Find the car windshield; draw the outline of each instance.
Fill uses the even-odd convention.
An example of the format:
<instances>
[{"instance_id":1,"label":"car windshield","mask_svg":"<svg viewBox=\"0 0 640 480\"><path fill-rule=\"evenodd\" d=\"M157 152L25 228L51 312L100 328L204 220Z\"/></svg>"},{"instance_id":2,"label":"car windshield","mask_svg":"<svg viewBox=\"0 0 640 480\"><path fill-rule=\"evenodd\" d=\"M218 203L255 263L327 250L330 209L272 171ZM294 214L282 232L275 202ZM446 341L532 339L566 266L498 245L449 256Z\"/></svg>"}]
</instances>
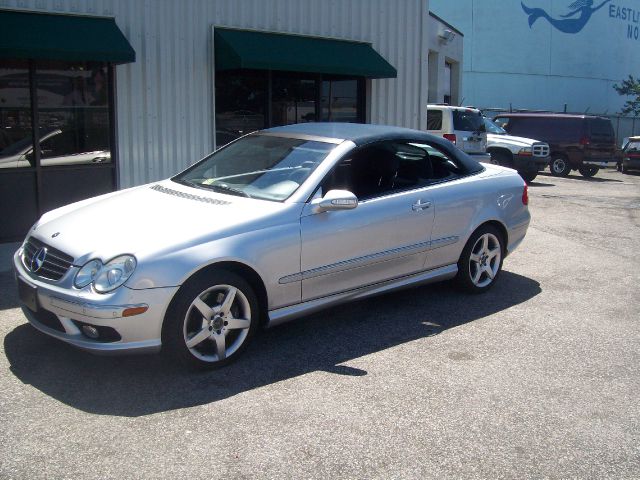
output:
<instances>
[{"instance_id":1,"label":"car windshield","mask_svg":"<svg viewBox=\"0 0 640 480\"><path fill-rule=\"evenodd\" d=\"M282 201L291 196L335 147L333 143L257 134L245 137L219 150L171 180L187 185L233 195L276 201Z\"/></svg>"},{"instance_id":2,"label":"car windshield","mask_svg":"<svg viewBox=\"0 0 640 480\"><path fill-rule=\"evenodd\" d=\"M497 125L489 119L485 117L484 122L486 129L488 133L502 135L506 135L507 132L502 128Z\"/></svg>"}]
</instances>

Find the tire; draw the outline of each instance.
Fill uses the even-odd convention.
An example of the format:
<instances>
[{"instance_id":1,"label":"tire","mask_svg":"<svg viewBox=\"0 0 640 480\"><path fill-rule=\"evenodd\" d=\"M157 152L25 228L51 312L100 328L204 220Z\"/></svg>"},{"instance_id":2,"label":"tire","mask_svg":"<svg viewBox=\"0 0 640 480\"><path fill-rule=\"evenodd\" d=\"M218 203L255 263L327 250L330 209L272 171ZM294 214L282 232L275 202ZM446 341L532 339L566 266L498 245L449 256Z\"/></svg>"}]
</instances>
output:
<instances>
[{"instance_id":1,"label":"tire","mask_svg":"<svg viewBox=\"0 0 640 480\"><path fill-rule=\"evenodd\" d=\"M593 166L585 165L579 168L579 170L580 174L586 178L590 178L596 175L599 170L599 168L595 166Z\"/></svg>"},{"instance_id":2,"label":"tire","mask_svg":"<svg viewBox=\"0 0 640 480\"><path fill-rule=\"evenodd\" d=\"M493 286L501 271L505 249L502 234L497 228L490 225L484 225L477 229L468 240L461 254L458 264L458 272L455 280L458 287L464 291L475 294L484 292Z\"/></svg>"},{"instance_id":3,"label":"tire","mask_svg":"<svg viewBox=\"0 0 640 480\"><path fill-rule=\"evenodd\" d=\"M209 369L221 367L235 360L247 346L258 328L260 316L258 299L251 285L241 277L231 272L220 270L196 275L182 286L170 304L164 319L162 335L163 353L192 369Z\"/></svg>"},{"instance_id":4,"label":"tire","mask_svg":"<svg viewBox=\"0 0 640 480\"><path fill-rule=\"evenodd\" d=\"M625 167L624 164L622 164L620 169L621 173L626 174L630 173L629 172L628 168Z\"/></svg>"},{"instance_id":5,"label":"tire","mask_svg":"<svg viewBox=\"0 0 640 480\"><path fill-rule=\"evenodd\" d=\"M550 163L550 170L553 176L564 177L568 176L571 170L571 166L570 166L567 158L560 155L558 155L553 157Z\"/></svg>"},{"instance_id":6,"label":"tire","mask_svg":"<svg viewBox=\"0 0 640 480\"><path fill-rule=\"evenodd\" d=\"M513 168L513 160L512 156L504 152L500 151L492 151L488 153L490 153L491 157L491 163L496 165L505 166L503 167Z\"/></svg>"},{"instance_id":7,"label":"tire","mask_svg":"<svg viewBox=\"0 0 640 480\"><path fill-rule=\"evenodd\" d=\"M536 178L538 173L537 172L518 172L523 179L526 183L530 183Z\"/></svg>"}]
</instances>

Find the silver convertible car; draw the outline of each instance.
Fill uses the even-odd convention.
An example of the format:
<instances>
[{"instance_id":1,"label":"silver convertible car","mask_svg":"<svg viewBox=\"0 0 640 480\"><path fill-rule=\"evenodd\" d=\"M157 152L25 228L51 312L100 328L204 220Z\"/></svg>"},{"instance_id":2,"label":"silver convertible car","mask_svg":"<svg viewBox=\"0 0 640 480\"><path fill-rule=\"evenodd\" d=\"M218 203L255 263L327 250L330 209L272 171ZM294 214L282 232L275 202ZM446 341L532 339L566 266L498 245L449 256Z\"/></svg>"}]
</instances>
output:
<instances>
[{"instance_id":1,"label":"silver convertible car","mask_svg":"<svg viewBox=\"0 0 640 480\"><path fill-rule=\"evenodd\" d=\"M260 326L272 326L333 305L405 287L453 278L464 291L479 293L491 287L499 276L504 258L522 242L530 221L526 184L514 170L475 162L447 141L419 131L375 125L316 123L275 128L246 135L222 148L170 179L96 197L47 212L33 227L14 257L19 293L28 320L36 329L79 348L98 353L149 352L161 350L193 367L217 367L238 357Z\"/></svg>"}]
</instances>

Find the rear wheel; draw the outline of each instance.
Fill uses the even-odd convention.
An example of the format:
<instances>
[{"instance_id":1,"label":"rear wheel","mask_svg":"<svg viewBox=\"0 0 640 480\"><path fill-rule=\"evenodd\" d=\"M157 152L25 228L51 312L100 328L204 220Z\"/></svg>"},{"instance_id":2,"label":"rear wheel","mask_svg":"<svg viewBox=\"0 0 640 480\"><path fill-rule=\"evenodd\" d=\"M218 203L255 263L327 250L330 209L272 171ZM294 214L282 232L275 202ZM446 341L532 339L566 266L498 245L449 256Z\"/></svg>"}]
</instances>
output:
<instances>
[{"instance_id":1,"label":"rear wheel","mask_svg":"<svg viewBox=\"0 0 640 480\"><path fill-rule=\"evenodd\" d=\"M189 367L200 369L216 368L230 363L245 349L257 329L259 321L259 308L257 298L251 286L242 278L231 272L217 271L198 275L184 284L171 304L165 317L162 334L163 350L172 357Z\"/></svg>"},{"instance_id":2,"label":"rear wheel","mask_svg":"<svg viewBox=\"0 0 640 480\"><path fill-rule=\"evenodd\" d=\"M588 165L584 165L578 169L581 175L587 178L590 178L596 175L596 174L599 170L599 168L595 166Z\"/></svg>"},{"instance_id":3,"label":"rear wheel","mask_svg":"<svg viewBox=\"0 0 640 480\"><path fill-rule=\"evenodd\" d=\"M559 155L553 157L550 163L550 168L552 175L562 177L568 176L571 170L567 157L559 156Z\"/></svg>"},{"instance_id":4,"label":"rear wheel","mask_svg":"<svg viewBox=\"0 0 640 480\"><path fill-rule=\"evenodd\" d=\"M458 262L458 272L456 278L456 283L462 290L472 293L481 293L489 289L495 282L502 268L503 256L504 251L502 234L497 228L490 225L483 225L472 234L464 248Z\"/></svg>"}]
</instances>

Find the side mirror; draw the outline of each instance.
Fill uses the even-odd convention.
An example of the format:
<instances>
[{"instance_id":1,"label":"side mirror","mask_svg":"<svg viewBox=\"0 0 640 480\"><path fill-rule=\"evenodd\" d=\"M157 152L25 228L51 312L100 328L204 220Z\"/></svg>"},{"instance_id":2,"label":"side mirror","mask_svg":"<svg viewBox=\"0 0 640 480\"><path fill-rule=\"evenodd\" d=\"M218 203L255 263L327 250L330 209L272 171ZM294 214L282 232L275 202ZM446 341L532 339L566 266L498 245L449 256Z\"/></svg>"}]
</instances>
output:
<instances>
[{"instance_id":1,"label":"side mirror","mask_svg":"<svg viewBox=\"0 0 640 480\"><path fill-rule=\"evenodd\" d=\"M358 206L358 199L353 193L345 190L330 190L323 198L314 200L312 202L315 213L321 213L327 211L352 210Z\"/></svg>"}]
</instances>

